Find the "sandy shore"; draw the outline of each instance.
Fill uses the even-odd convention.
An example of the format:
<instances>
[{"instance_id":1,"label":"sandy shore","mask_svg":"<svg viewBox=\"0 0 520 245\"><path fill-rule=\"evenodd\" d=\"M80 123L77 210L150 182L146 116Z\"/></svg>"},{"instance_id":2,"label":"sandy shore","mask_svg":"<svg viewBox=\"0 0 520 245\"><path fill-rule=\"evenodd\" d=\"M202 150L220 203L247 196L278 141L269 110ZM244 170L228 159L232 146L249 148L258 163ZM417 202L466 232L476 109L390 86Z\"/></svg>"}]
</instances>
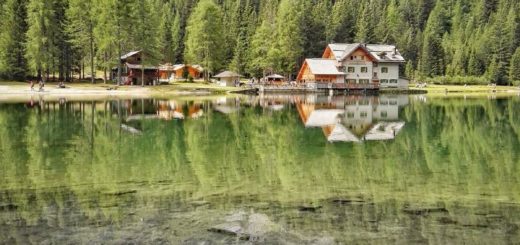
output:
<instances>
[{"instance_id":1,"label":"sandy shore","mask_svg":"<svg viewBox=\"0 0 520 245\"><path fill-rule=\"evenodd\" d=\"M131 86L119 87L104 85L84 85L80 84L76 86L68 86L65 88L59 88L54 85L46 86L43 91L33 90L27 85L0 85L0 102L24 102L34 100L39 100L43 99L47 101L62 100L64 99L69 101L80 100L93 100L142 98L159 97L186 96L190 95L199 96L211 95L213 92L209 90L200 90L158 89L150 87Z\"/></svg>"}]
</instances>

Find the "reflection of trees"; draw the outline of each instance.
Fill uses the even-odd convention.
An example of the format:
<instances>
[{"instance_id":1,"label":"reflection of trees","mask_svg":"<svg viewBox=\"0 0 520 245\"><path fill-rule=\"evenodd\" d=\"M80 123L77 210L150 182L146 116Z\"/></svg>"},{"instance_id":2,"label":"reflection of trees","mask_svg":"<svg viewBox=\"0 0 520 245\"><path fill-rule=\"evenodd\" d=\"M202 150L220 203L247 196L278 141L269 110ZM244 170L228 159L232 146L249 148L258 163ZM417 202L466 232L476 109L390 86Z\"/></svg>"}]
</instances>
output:
<instances>
[{"instance_id":1,"label":"reflection of trees","mask_svg":"<svg viewBox=\"0 0 520 245\"><path fill-rule=\"evenodd\" d=\"M364 144L328 144L319 129L305 129L293 104L278 111L266 111L254 106L242 105L238 112L227 114L213 112L207 102L202 103L204 112L201 118L169 121L157 120L144 120L140 123L144 133L137 136L120 131L121 113L118 109L103 102L67 103L63 105L49 103L42 109L27 110L23 105L0 105L0 150L3 159L0 165L0 188L4 194L0 195L0 203L13 203L19 207L15 212L29 222L36 222L50 206L55 205L80 210L88 217L99 218L99 210L106 219L124 219L123 211L128 207L145 206L151 209L169 199L185 201L218 197L222 205L230 200L254 196L256 200L290 203L308 203L339 196L363 195L378 201L396 199L395 209L380 211L391 213L400 208L403 203L425 202L432 203L440 201L452 206L457 201L472 203L482 199L496 204L500 201L519 202L519 150L518 99L498 100L480 100L438 99L425 104L415 103L403 109L401 114L407 125L394 142L368 142ZM119 192L138 190L135 194L116 196ZM138 101L136 107L150 109ZM128 205L113 206L122 202Z\"/></svg>"}]
</instances>

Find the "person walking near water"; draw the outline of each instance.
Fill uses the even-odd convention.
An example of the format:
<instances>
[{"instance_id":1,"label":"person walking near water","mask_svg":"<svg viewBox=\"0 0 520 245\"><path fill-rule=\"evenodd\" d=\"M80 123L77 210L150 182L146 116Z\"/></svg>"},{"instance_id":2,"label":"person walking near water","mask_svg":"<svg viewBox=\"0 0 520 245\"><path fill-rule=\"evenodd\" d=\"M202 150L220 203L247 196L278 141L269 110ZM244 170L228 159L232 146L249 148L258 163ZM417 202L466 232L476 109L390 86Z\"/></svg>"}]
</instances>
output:
<instances>
[{"instance_id":1,"label":"person walking near water","mask_svg":"<svg viewBox=\"0 0 520 245\"><path fill-rule=\"evenodd\" d=\"M41 92L45 89L43 89L45 85L45 84L42 79L39 81L39 92Z\"/></svg>"},{"instance_id":2,"label":"person walking near water","mask_svg":"<svg viewBox=\"0 0 520 245\"><path fill-rule=\"evenodd\" d=\"M34 91L34 87L35 85L34 80L30 80L30 90L33 91Z\"/></svg>"}]
</instances>

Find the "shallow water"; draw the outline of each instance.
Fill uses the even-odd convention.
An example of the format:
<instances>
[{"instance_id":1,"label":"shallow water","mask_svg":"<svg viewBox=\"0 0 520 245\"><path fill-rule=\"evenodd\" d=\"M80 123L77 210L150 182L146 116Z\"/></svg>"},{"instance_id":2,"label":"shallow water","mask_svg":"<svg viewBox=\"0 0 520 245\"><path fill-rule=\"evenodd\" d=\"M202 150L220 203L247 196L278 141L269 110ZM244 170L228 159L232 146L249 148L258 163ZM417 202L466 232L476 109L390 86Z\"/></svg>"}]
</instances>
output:
<instances>
[{"instance_id":1,"label":"shallow water","mask_svg":"<svg viewBox=\"0 0 520 245\"><path fill-rule=\"evenodd\" d=\"M130 243L177 244L510 244L520 242L520 122L520 98L433 98L421 96L344 96L304 95L298 96L271 95L202 99L195 101L179 99L147 99L79 102L34 100L26 103L0 104L0 243L73 244ZM238 230L238 235L222 231L222 227Z\"/></svg>"}]
</instances>

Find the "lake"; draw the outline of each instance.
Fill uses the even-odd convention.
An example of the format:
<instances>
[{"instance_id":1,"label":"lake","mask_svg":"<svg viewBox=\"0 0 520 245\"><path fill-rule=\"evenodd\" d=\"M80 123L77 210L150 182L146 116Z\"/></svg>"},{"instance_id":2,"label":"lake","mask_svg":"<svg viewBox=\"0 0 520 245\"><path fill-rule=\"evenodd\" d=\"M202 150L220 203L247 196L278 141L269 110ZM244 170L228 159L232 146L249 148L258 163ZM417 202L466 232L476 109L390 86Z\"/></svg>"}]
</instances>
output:
<instances>
[{"instance_id":1,"label":"lake","mask_svg":"<svg viewBox=\"0 0 520 245\"><path fill-rule=\"evenodd\" d=\"M100 101L70 101L64 98L46 102L45 97L34 97L31 101L0 103L0 244L103 244L107 243L192 244L512 244L520 242L520 97L441 97L390 95L371 96L283 95L155 99L127 99Z\"/></svg>"}]
</instances>

